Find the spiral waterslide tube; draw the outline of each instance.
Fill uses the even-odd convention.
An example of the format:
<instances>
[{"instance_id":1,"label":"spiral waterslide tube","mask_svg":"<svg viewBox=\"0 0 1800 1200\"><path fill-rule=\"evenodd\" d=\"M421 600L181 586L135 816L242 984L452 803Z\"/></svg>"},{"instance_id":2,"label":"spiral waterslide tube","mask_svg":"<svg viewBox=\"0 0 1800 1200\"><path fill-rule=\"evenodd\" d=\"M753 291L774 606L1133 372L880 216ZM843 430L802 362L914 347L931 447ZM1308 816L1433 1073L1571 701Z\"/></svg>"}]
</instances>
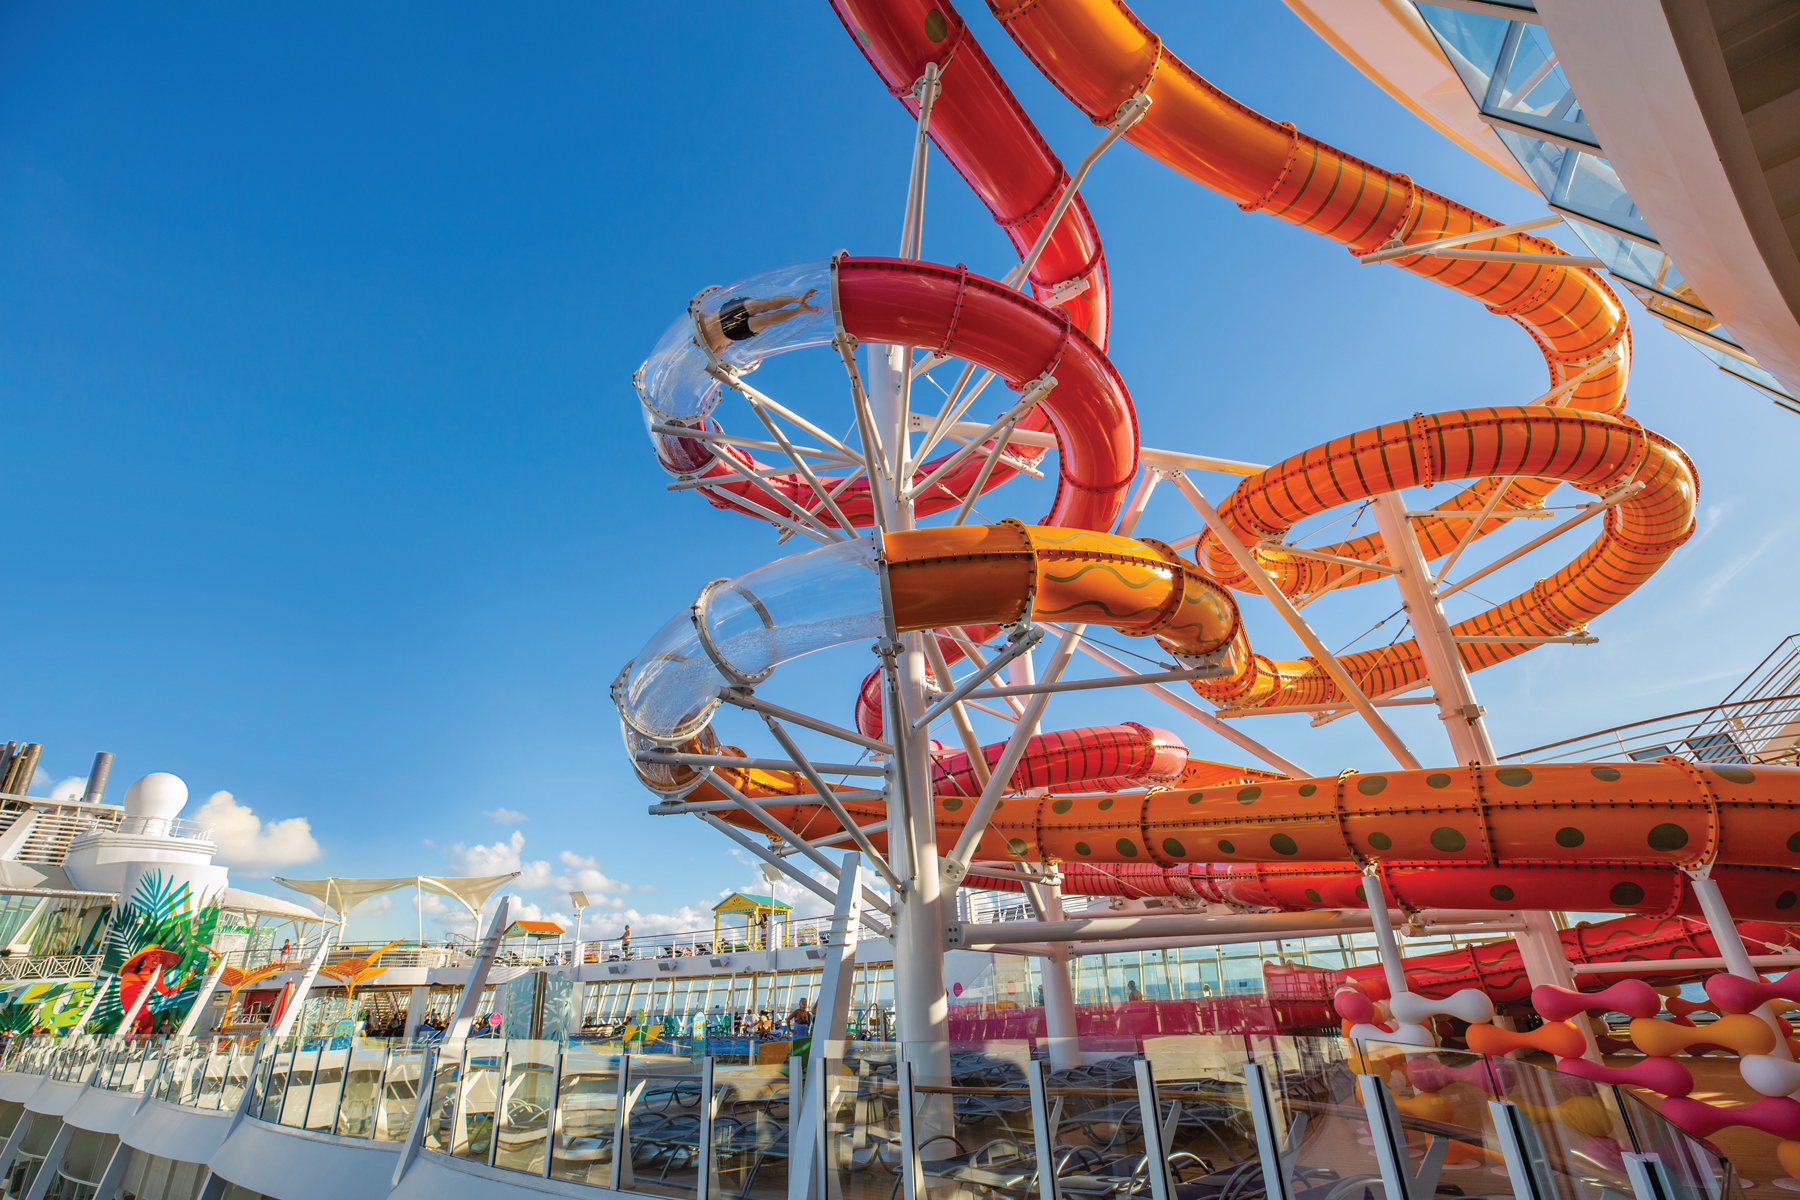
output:
<instances>
[{"instance_id":1,"label":"spiral waterslide tube","mask_svg":"<svg viewBox=\"0 0 1800 1200\"><path fill-rule=\"evenodd\" d=\"M706 433L722 387L704 350L696 344L695 324L717 319L719 307L741 288L754 295L796 294L810 287L833 297L841 330L857 340L926 347L985 366L1019 392L1039 377L1054 375L1058 384L1036 405L1056 436L1059 459L1058 487L1047 522L1104 528L1115 518L1137 469L1137 427L1129 394L1109 360L1064 314L994 281L958 268L898 259L842 257L757 275L700 300L696 316L675 321L637 375L638 389L662 463L674 473L721 479L709 490L715 503L742 506L743 500L780 510L777 494L829 523L831 515L808 481L796 474L778 474L753 484L719 461L711 443L677 432L685 427ZM773 354L829 344L835 328L823 311L785 322L728 348L720 359L742 375ZM958 505L981 470L981 455L973 453L914 504L920 516ZM824 474L819 481L856 526L873 521L868 479ZM917 467L913 480L922 481L942 464L942 459ZM748 472L763 469L740 451L728 450Z\"/></svg>"},{"instance_id":2,"label":"spiral waterslide tube","mask_svg":"<svg viewBox=\"0 0 1800 1200\"><path fill-rule=\"evenodd\" d=\"M1382 859L1380 876L1393 904L1408 910L1466 908L1475 902L1476 883L1486 885L1479 902L1497 908L1528 903L1540 909L1539 897L1553 894L1557 908L1583 912L1620 911L1671 917L1703 916L1678 865L1639 863L1627 872L1592 862L1585 871L1570 873L1563 864L1514 858L1475 868L1450 868L1439 862ZM1199 862L1172 866L1138 863L1096 865L1065 863L1060 867L1064 893L1134 897L1185 897L1209 903L1293 911L1365 905L1363 874L1354 863L1243 864ZM1784 868L1720 865L1711 873L1731 911L1742 918L1781 923L1799 918L1800 873ZM981 885L1017 890L1017 883L985 882Z\"/></svg>"},{"instance_id":3,"label":"spiral waterslide tube","mask_svg":"<svg viewBox=\"0 0 1800 1200\"><path fill-rule=\"evenodd\" d=\"M1271 121L1219 91L1174 54L1119 0L988 0L1013 39L1057 88L1097 124L1109 123L1121 102L1141 93L1152 101L1147 114L1125 134L1127 140L1182 175L1236 202L1244 212L1264 212L1342 244L1353 254L1364 255L1390 244L1426 241L1500 227L1500 223L1420 186L1403 174L1383 170L1307 136L1288 123ZM1484 303L1492 312L1511 318L1529 333L1545 358L1552 390L1580 378L1558 403L1577 409L1612 414L1623 409L1630 358L1629 328L1624 309L1595 272L1547 263L1503 263L1412 255L1391 260L1401 268ZM1450 552L1468 524L1434 519L1413 523L1428 559ZM1563 255L1552 242L1523 234L1505 234L1464 248ZM1554 483L1513 478L1500 503L1517 508L1541 502ZM1496 476L1437 507L1480 510L1506 476ZM1366 561L1382 549L1377 537L1323 550ZM1279 575L1293 568L1278 552L1264 560ZM1236 566L1220 554L1213 566L1232 574ZM1485 535L1504 523L1491 519L1478 532ZM1374 575L1357 570L1355 583Z\"/></svg>"},{"instance_id":4,"label":"spiral waterslide tube","mask_svg":"<svg viewBox=\"0 0 1800 1200\"><path fill-rule=\"evenodd\" d=\"M1071 177L1017 101L956 10L943 0L833 0L833 9L889 91L916 117L921 99L913 89L933 64L939 69L939 89L930 114L929 136L982 202L1023 257L1036 242ZM1103 351L1107 346L1111 304L1104 257L1096 225L1078 195L1057 223L1028 277L1036 296L1050 302L1059 291L1073 324Z\"/></svg>"},{"instance_id":5,"label":"spiral waterslide tube","mask_svg":"<svg viewBox=\"0 0 1800 1200\"><path fill-rule=\"evenodd\" d=\"M915 89L929 66L939 70L928 135L982 201L1022 256L1038 248L1025 280L1032 294L1061 307L1075 328L1103 351L1109 334L1110 296L1101 239L1084 201L1076 194L1050 229L1046 228L1071 179L952 6L908 0L838 0L834 9L888 89L917 117L923 96ZM639 383L657 461L675 477L708 482L695 489L716 508L790 520L796 507L822 523L834 516L800 473L775 471L743 449L720 444L710 415L721 391L718 382L696 371L705 356L693 348L694 322L686 318L673 325L640 375L651 375L658 358L686 357L687 396ZM1043 457L1043 449L1016 443L983 483L978 458L948 474L916 506L922 516L956 506L978 484L985 493ZM696 299L697 317L716 321L724 304L741 296L799 295L819 282L792 268L712 290ZM771 328L725 348L719 358L736 369L752 370L770 355L826 340L804 336L805 320ZM855 525L866 526L874 519L866 482L828 476L824 481L840 511ZM1019 427L1037 433L1052 427L1041 413L1031 412ZM923 479L942 463L942 458L919 465L912 479Z\"/></svg>"}]
</instances>

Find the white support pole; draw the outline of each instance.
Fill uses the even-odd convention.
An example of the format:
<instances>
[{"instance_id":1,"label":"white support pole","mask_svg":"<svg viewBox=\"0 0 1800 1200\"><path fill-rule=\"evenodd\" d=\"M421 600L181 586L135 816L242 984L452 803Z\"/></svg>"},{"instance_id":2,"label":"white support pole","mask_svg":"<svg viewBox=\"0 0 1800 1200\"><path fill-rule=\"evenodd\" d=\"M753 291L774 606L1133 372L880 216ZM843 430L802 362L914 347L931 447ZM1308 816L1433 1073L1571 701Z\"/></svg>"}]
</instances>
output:
<instances>
[{"instance_id":1,"label":"white support pole","mask_svg":"<svg viewBox=\"0 0 1800 1200\"><path fill-rule=\"evenodd\" d=\"M1046 1037L1050 1069L1057 1072L1081 1065L1077 1017L1069 968L1069 948L1067 943L1051 943L1039 965L1046 1025ZM1064 918L1060 885L1053 882L1045 884L1024 884L1026 892L1038 909L1039 920L1046 922L1061 922Z\"/></svg>"},{"instance_id":2,"label":"white support pole","mask_svg":"<svg viewBox=\"0 0 1800 1200\"><path fill-rule=\"evenodd\" d=\"M321 944L295 984L288 1004L276 1026L269 1034L277 1044L291 1032L308 997L311 988L327 958L332 945L328 924L321 917L320 924Z\"/></svg>"},{"instance_id":3,"label":"white support pole","mask_svg":"<svg viewBox=\"0 0 1800 1200\"><path fill-rule=\"evenodd\" d=\"M1487 766L1496 763L1496 754L1482 719L1483 710L1477 702L1441 604L1434 590L1434 583L1407 516L1404 501L1398 492L1388 492L1373 498L1371 506L1390 561L1400 568L1395 578L1436 696L1440 719L1444 724L1457 764L1477 763Z\"/></svg>"},{"instance_id":4,"label":"white support pole","mask_svg":"<svg viewBox=\"0 0 1800 1200\"><path fill-rule=\"evenodd\" d=\"M900 726L891 731L906 759L908 785L900 803L889 808L902 826L901 848L910 860L898 872L909 884L906 892L895 897L893 905L895 1010L901 1042L908 1043L907 1056L931 1081L948 1080L948 1016L943 964L944 934L942 902L943 886L935 825L929 738L906 727L923 714L925 700L923 634L904 634L905 651L899 661ZM897 839L890 832L888 845L892 856Z\"/></svg>"},{"instance_id":5,"label":"white support pole","mask_svg":"<svg viewBox=\"0 0 1800 1200\"><path fill-rule=\"evenodd\" d=\"M903 258L918 259L922 253L922 234L923 210L929 154L929 131L932 109L940 89L939 77L940 65L934 62L927 64L923 76L915 83L913 91L920 101L899 256Z\"/></svg>"},{"instance_id":6,"label":"white support pole","mask_svg":"<svg viewBox=\"0 0 1800 1200\"><path fill-rule=\"evenodd\" d=\"M1570 989L1575 989L1574 974L1554 919L1549 911L1525 910L1519 914L1524 929L1515 936L1529 983L1534 987L1547 985ZM1591 1020L1582 1019L1572 1022L1582 1032L1586 1046L1583 1057L1591 1061L1600 1062L1601 1058Z\"/></svg>"},{"instance_id":7,"label":"white support pole","mask_svg":"<svg viewBox=\"0 0 1800 1200\"><path fill-rule=\"evenodd\" d=\"M215 967L207 974L178 1031L176 1036L181 1037L191 1036L216 990L219 984L227 964L227 955L221 954Z\"/></svg>"},{"instance_id":8,"label":"white support pole","mask_svg":"<svg viewBox=\"0 0 1800 1200\"><path fill-rule=\"evenodd\" d=\"M428 1014L430 989L428 985L420 985L410 990L403 1028L403 1045L411 1045L420 1026Z\"/></svg>"},{"instance_id":9,"label":"white support pole","mask_svg":"<svg viewBox=\"0 0 1800 1200\"><path fill-rule=\"evenodd\" d=\"M1378 713L1365 694L1266 572L1183 471L1173 480L1220 543L1294 631L1347 699L1404 769L1417 770L1421 765L1397 734Z\"/></svg>"},{"instance_id":10,"label":"white support pole","mask_svg":"<svg viewBox=\"0 0 1800 1200\"><path fill-rule=\"evenodd\" d=\"M1392 924L1388 904L1389 898L1378 868L1372 865L1364 868L1363 887L1372 928L1391 1001L1409 994L1401 954ZM1390 1036L1395 1042L1429 1046L1437 1044L1428 1027L1406 1023L1396 1019L1396 1031Z\"/></svg>"},{"instance_id":11,"label":"white support pole","mask_svg":"<svg viewBox=\"0 0 1800 1200\"><path fill-rule=\"evenodd\" d=\"M1157 486L1166 476L1165 470L1151 467L1143 467L1137 487L1119 521L1116 531L1119 536L1131 536Z\"/></svg>"},{"instance_id":12,"label":"white support pole","mask_svg":"<svg viewBox=\"0 0 1800 1200\"><path fill-rule=\"evenodd\" d=\"M80 1036L114 983L118 981L117 976L105 975L96 977L94 995L82 1015L71 1029L70 1036Z\"/></svg>"},{"instance_id":13,"label":"white support pole","mask_svg":"<svg viewBox=\"0 0 1800 1200\"><path fill-rule=\"evenodd\" d=\"M464 1041L468 1035L467 1023L474 1018L479 1007L488 977L498 953L504 932L509 923L510 897L502 895L488 930L478 947L467 976L457 1006L447 1027L444 1039L445 1044Z\"/></svg>"},{"instance_id":14,"label":"white support pole","mask_svg":"<svg viewBox=\"0 0 1800 1200\"><path fill-rule=\"evenodd\" d=\"M829 943L814 1015L807 1079L822 1077L829 1060L843 1058L852 998L860 900L861 870L856 853L845 854L837 899L831 919ZM812 1108L823 1098L823 1088L804 1088L804 1110L791 1106L788 1200L804 1200L819 1194L811 1177L821 1158L815 1139L820 1122ZM790 1078L790 1089L798 1086L799 1080Z\"/></svg>"},{"instance_id":15,"label":"white support pole","mask_svg":"<svg viewBox=\"0 0 1800 1200\"><path fill-rule=\"evenodd\" d=\"M1736 924L1708 867L1688 872L1690 886L1730 975L1761 983L1761 977L1755 970ZM1771 1053L1775 1058L1792 1059L1785 1033L1772 1005L1764 1004L1756 1013L1776 1031L1775 1046Z\"/></svg>"}]
</instances>

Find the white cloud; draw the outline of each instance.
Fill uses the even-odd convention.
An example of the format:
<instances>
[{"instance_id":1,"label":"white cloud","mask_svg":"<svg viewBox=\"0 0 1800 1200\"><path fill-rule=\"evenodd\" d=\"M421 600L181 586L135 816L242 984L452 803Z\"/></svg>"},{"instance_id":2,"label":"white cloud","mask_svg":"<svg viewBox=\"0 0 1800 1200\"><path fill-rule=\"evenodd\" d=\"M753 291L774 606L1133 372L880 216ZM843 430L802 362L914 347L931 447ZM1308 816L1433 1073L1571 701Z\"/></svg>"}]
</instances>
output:
<instances>
[{"instance_id":1,"label":"white cloud","mask_svg":"<svg viewBox=\"0 0 1800 1200\"><path fill-rule=\"evenodd\" d=\"M567 891L585 891L591 896L617 893L654 890L652 885L633 886L605 875L598 867L596 859L591 856L581 856L566 850L558 853L558 859L567 873L555 877L552 881L558 888Z\"/></svg>"},{"instance_id":2,"label":"white cloud","mask_svg":"<svg viewBox=\"0 0 1800 1200\"><path fill-rule=\"evenodd\" d=\"M472 876L487 876L518 872L520 876L514 885L521 890L541 890L553 882L550 864L546 861L524 861L521 856L525 840L521 831L514 830L509 839L489 844L464 845L461 841L443 849L444 857L455 866L460 874Z\"/></svg>"},{"instance_id":3,"label":"white cloud","mask_svg":"<svg viewBox=\"0 0 1800 1200\"><path fill-rule=\"evenodd\" d=\"M484 810L483 814L498 824L505 825L517 824L530 820L529 816L525 813L501 806L493 810Z\"/></svg>"},{"instance_id":4,"label":"white cloud","mask_svg":"<svg viewBox=\"0 0 1800 1200\"><path fill-rule=\"evenodd\" d=\"M70 776L56 783L50 790L49 797L54 800L77 800L85 793L87 781L83 776Z\"/></svg>"},{"instance_id":5,"label":"white cloud","mask_svg":"<svg viewBox=\"0 0 1800 1200\"><path fill-rule=\"evenodd\" d=\"M710 937L713 916L710 911L686 905L667 912L644 912L629 908L597 913L592 909L583 917L582 940L618 938L626 924L632 927L634 940L655 934L705 930Z\"/></svg>"},{"instance_id":6,"label":"white cloud","mask_svg":"<svg viewBox=\"0 0 1800 1200\"><path fill-rule=\"evenodd\" d=\"M548 921L556 924L566 932L572 928L574 923L573 916L552 910L548 911L536 904L527 902L514 895L511 899L508 911L509 922L519 920Z\"/></svg>"},{"instance_id":7,"label":"white cloud","mask_svg":"<svg viewBox=\"0 0 1800 1200\"><path fill-rule=\"evenodd\" d=\"M394 901L392 893L384 893L365 900L353 907L350 911L350 916L375 917L384 915L392 909Z\"/></svg>"},{"instance_id":8,"label":"white cloud","mask_svg":"<svg viewBox=\"0 0 1800 1200\"><path fill-rule=\"evenodd\" d=\"M239 804L228 791L219 791L212 794L195 815L197 823L211 826L213 838L218 848L215 862L254 875L265 875L276 869L318 858L321 852L306 818L298 817L264 823L249 806Z\"/></svg>"}]
</instances>

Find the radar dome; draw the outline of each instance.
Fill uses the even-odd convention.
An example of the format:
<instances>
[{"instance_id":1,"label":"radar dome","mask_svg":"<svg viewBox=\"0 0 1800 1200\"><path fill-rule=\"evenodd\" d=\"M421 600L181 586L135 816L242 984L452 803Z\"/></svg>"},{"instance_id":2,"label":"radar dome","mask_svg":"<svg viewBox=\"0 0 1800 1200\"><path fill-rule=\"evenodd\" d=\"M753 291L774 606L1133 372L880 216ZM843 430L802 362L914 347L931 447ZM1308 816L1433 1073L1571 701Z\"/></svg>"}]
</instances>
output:
<instances>
[{"instance_id":1,"label":"radar dome","mask_svg":"<svg viewBox=\"0 0 1800 1200\"><path fill-rule=\"evenodd\" d=\"M170 773L154 772L139 779L130 785L122 799L126 817L139 817L155 820L171 820L181 812L188 799L188 788L182 779Z\"/></svg>"}]
</instances>

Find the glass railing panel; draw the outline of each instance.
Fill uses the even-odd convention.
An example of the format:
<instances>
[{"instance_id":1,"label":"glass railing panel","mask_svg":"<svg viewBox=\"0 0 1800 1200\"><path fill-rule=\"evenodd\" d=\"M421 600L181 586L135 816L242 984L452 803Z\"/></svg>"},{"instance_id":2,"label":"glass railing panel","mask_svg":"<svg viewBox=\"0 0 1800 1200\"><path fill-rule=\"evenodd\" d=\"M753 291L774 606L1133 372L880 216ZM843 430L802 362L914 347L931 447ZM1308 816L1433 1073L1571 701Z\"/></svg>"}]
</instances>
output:
<instances>
[{"instance_id":1,"label":"glass railing panel","mask_svg":"<svg viewBox=\"0 0 1800 1200\"><path fill-rule=\"evenodd\" d=\"M505 1077L500 1098L497 1140L494 1159L495 1166L534 1175L544 1175L552 1117L556 1099L556 1074L561 1044L546 1040L517 1040L509 1042Z\"/></svg>"},{"instance_id":2,"label":"glass railing panel","mask_svg":"<svg viewBox=\"0 0 1800 1200\"><path fill-rule=\"evenodd\" d=\"M1533 1129L1557 1194L1577 1200L1600 1200L1604 1191L1633 1194L1621 1154L1632 1149L1631 1127L1625 1118L1616 1089L1555 1071L1496 1057L1490 1062L1501 1098L1516 1104Z\"/></svg>"},{"instance_id":3,"label":"glass railing panel","mask_svg":"<svg viewBox=\"0 0 1800 1200\"><path fill-rule=\"evenodd\" d=\"M158 1080L155 1095L157 1099L173 1103L178 1103L192 1065L193 1047L183 1040L171 1039L164 1043L165 1062L163 1070Z\"/></svg>"},{"instance_id":4,"label":"glass railing panel","mask_svg":"<svg viewBox=\"0 0 1800 1200\"><path fill-rule=\"evenodd\" d=\"M332 1133L335 1129L339 1103L343 1092L345 1071L351 1052L348 1047L338 1048L329 1047L318 1051L318 1063L304 1127L314 1132Z\"/></svg>"},{"instance_id":5,"label":"glass railing panel","mask_svg":"<svg viewBox=\"0 0 1800 1200\"><path fill-rule=\"evenodd\" d=\"M350 1049L336 1122L336 1132L339 1136L367 1138L372 1136L376 1125L384 1073L388 1057L385 1041L358 1038L354 1041Z\"/></svg>"},{"instance_id":6,"label":"glass railing panel","mask_svg":"<svg viewBox=\"0 0 1800 1200\"><path fill-rule=\"evenodd\" d=\"M1421 4L1419 12L1438 39L1441 46L1470 94L1478 103L1487 93L1494 68L1507 38L1509 21L1499 16Z\"/></svg>"},{"instance_id":7,"label":"glass railing panel","mask_svg":"<svg viewBox=\"0 0 1800 1200\"><path fill-rule=\"evenodd\" d=\"M290 1046L278 1049L272 1056L270 1066L263 1085L263 1096L258 1115L264 1122L279 1123L284 1101L287 1084L295 1052Z\"/></svg>"},{"instance_id":8,"label":"glass railing panel","mask_svg":"<svg viewBox=\"0 0 1800 1200\"><path fill-rule=\"evenodd\" d=\"M751 1066L714 1065L715 1116L712 1129L713 1193L738 1197L777 1200L787 1195L790 1112L797 1116L799 1104L791 1104L788 1063Z\"/></svg>"},{"instance_id":9,"label":"glass railing panel","mask_svg":"<svg viewBox=\"0 0 1800 1200\"><path fill-rule=\"evenodd\" d=\"M1379 1170L1356 1076L1367 1069L1379 1072L1380 1062L1366 1061L1349 1042L1331 1041L1320 1047L1312 1045L1313 1039L1259 1037L1252 1039L1251 1054L1263 1072L1275 1118L1273 1134L1277 1152L1287 1164L1288 1181L1295 1195L1318 1188L1353 1198L1381 1194ZM1260 1190L1259 1167L1242 1167L1236 1185Z\"/></svg>"},{"instance_id":10,"label":"glass railing panel","mask_svg":"<svg viewBox=\"0 0 1800 1200\"><path fill-rule=\"evenodd\" d=\"M249 1047L231 1051L225 1074L219 1106L222 1111L235 1111L243 1100L252 1072L258 1063L256 1046L253 1042Z\"/></svg>"},{"instance_id":11,"label":"glass railing panel","mask_svg":"<svg viewBox=\"0 0 1800 1200\"><path fill-rule=\"evenodd\" d=\"M480 1039L467 1044L463 1074L458 1086L458 1108L449 1151L452 1155L482 1162L488 1161L492 1147L493 1122L499 1088L499 1078L504 1058L505 1043L497 1039Z\"/></svg>"},{"instance_id":12,"label":"glass railing panel","mask_svg":"<svg viewBox=\"0 0 1800 1200\"><path fill-rule=\"evenodd\" d=\"M305 1126L314 1077L319 1065L320 1049L296 1051L288 1071L284 1098L280 1112L279 1124L300 1129Z\"/></svg>"},{"instance_id":13,"label":"glass railing panel","mask_svg":"<svg viewBox=\"0 0 1800 1200\"><path fill-rule=\"evenodd\" d=\"M1247 1105L1243 1066L1251 1056L1241 1035L1193 1035L1145 1037L1143 1047L1156 1081L1160 1122L1169 1135L1164 1139L1173 1181L1179 1185L1194 1184L1202 1191L1215 1186L1223 1190L1247 1176L1245 1164L1257 1161L1256 1143Z\"/></svg>"},{"instance_id":14,"label":"glass railing panel","mask_svg":"<svg viewBox=\"0 0 1800 1200\"><path fill-rule=\"evenodd\" d=\"M199 1083L194 1092L193 1104L197 1107L216 1110L222 1106L225 1076L230 1063L231 1053L228 1047L214 1050L208 1054L203 1064L194 1074Z\"/></svg>"},{"instance_id":15,"label":"glass railing panel","mask_svg":"<svg viewBox=\"0 0 1800 1200\"><path fill-rule=\"evenodd\" d=\"M1643 237L1654 238L1654 234L1608 161L1592 154L1582 153L1562 192L1550 196L1552 203L1579 213L1591 215L1604 223Z\"/></svg>"},{"instance_id":16,"label":"glass railing panel","mask_svg":"<svg viewBox=\"0 0 1800 1200\"><path fill-rule=\"evenodd\" d=\"M1028 1042L1019 1041L1008 1051L1003 1043L988 1043L985 1049L955 1049L942 1045L921 1044L906 1047L914 1078L913 1133L925 1189L1024 1196L1036 1193L1035 1121L1023 1067L1029 1060Z\"/></svg>"},{"instance_id":17,"label":"glass railing panel","mask_svg":"<svg viewBox=\"0 0 1800 1200\"><path fill-rule=\"evenodd\" d=\"M278 1047L272 1045L260 1045L252 1050L253 1066L249 1079L250 1095L245 1104L246 1115L260 1118L266 1099Z\"/></svg>"},{"instance_id":18,"label":"glass railing panel","mask_svg":"<svg viewBox=\"0 0 1800 1200\"><path fill-rule=\"evenodd\" d=\"M1634 1137L1638 1152L1658 1157L1666 1175L1676 1186L1676 1194L1708 1200L1742 1200L1742 1191L1730 1162L1662 1117L1637 1097L1614 1088L1604 1088ZM1624 1142L1628 1150L1632 1142Z\"/></svg>"},{"instance_id":19,"label":"glass railing panel","mask_svg":"<svg viewBox=\"0 0 1800 1200\"><path fill-rule=\"evenodd\" d=\"M551 1142L551 1178L606 1187L610 1182L617 1109L618 1055L612 1050L572 1044L564 1053Z\"/></svg>"},{"instance_id":20,"label":"glass railing panel","mask_svg":"<svg viewBox=\"0 0 1800 1200\"><path fill-rule=\"evenodd\" d=\"M390 1053L382 1082L380 1104L377 1112L373 1138L384 1141L403 1141L408 1134L417 1108L425 1051L396 1049Z\"/></svg>"},{"instance_id":21,"label":"glass railing panel","mask_svg":"<svg viewBox=\"0 0 1800 1200\"><path fill-rule=\"evenodd\" d=\"M631 1058L631 1083L635 1099L630 1110L627 1135L631 1181L628 1190L655 1195L692 1198L697 1195L699 1131L702 1114L702 1083L699 1065L690 1061L649 1055Z\"/></svg>"},{"instance_id":22,"label":"glass railing panel","mask_svg":"<svg viewBox=\"0 0 1800 1200\"><path fill-rule=\"evenodd\" d=\"M1466 1050L1416 1047L1372 1041L1362 1044L1363 1060L1372 1073L1382 1078L1392 1095L1408 1148L1416 1161L1443 1145L1445 1154L1439 1187L1459 1186L1467 1193L1495 1190L1489 1183L1478 1188L1456 1182L1466 1175L1472 1180L1497 1180L1503 1177L1501 1148L1489 1104L1498 1097L1491 1059Z\"/></svg>"},{"instance_id":23,"label":"glass railing panel","mask_svg":"<svg viewBox=\"0 0 1800 1200\"><path fill-rule=\"evenodd\" d=\"M199 1107L202 1090L205 1086L207 1071L213 1064L213 1055L209 1044L196 1042L189 1050L189 1070L177 1094L177 1102L185 1106Z\"/></svg>"},{"instance_id":24,"label":"glass railing panel","mask_svg":"<svg viewBox=\"0 0 1800 1200\"><path fill-rule=\"evenodd\" d=\"M1059 1191L1077 1200L1120 1194L1150 1194L1150 1167L1145 1158L1144 1117L1139 1100L1134 1053L1117 1053L1094 1061L1049 1072L1047 1079L1047 1096L1054 1125L1053 1162ZM1084 1059L1107 1051L1084 1051Z\"/></svg>"},{"instance_id":25,"label":"glass railing panel","mask_svg":"<svg viewBox=\"0 0 1800 1200\"><path fill-rule=\"evenodd\" d=\"M439 1049L432 1075L429 1113L424 1126L424 1144L427 1148L448 1154L453 1141L457 1102L463 1065L461 1044L453 1043Z\"/></svg>"},{"instance_id":26,"label":"glass railing panel","mask_svg":"<svg viewBox=\"0 0 1800 1200\"><path fill-rule=\"evenodd\" d=\"M842 1060L826 1060L817 1065L825 1098L822 1127L825 1155L832 1195L885 1197L900 1178L900 1115L894 1064L898 1047L890 1043L853 1043L853 1056ZM802 1085L812 1086L810 1078Z\"/></svg>"}]
</instances>

